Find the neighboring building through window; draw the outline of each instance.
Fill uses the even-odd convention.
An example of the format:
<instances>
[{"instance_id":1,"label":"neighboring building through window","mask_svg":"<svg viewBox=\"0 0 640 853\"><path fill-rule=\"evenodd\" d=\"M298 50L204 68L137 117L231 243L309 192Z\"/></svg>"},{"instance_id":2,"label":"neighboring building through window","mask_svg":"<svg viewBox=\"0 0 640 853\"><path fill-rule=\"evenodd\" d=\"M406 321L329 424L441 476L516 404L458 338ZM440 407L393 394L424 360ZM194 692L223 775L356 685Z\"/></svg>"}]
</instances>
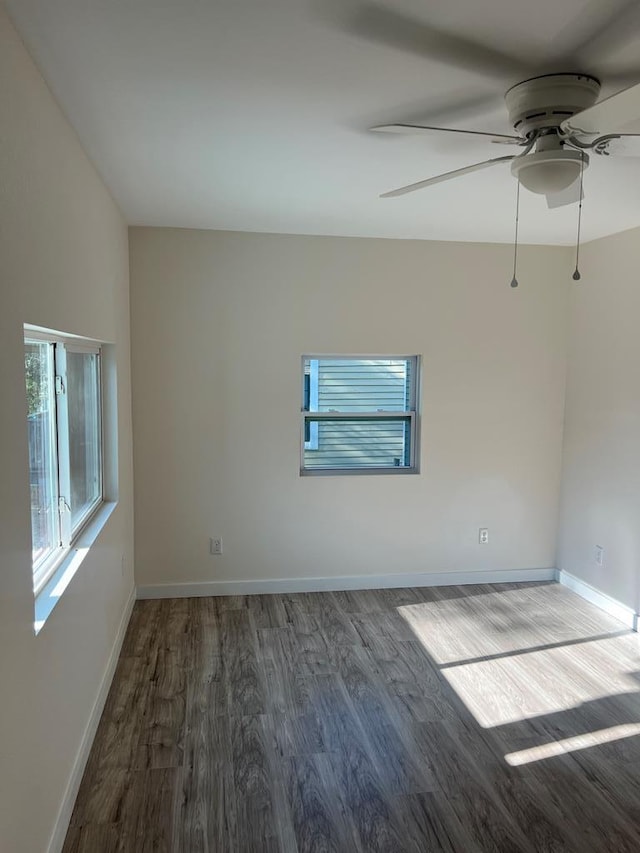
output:
<instances>
[{"instance_id":1,"label":"neighboring building through window","mask_svg":"<svg viewBox=\"0 0 640 853\"><path fill-rule=\"evenodd\" d=\"M80 531L103 501L102 464L102 416L100 354L99 345L79 339L25 331L25 375L28 409L27 414L31 507L33 583L36 594L43 588L73 544Z\"/></svg>"},{"instance_id":2,"label":"neighboring building through window","mask_svg":"<svg viewBox=\"0 0 640 853\"><path fill-rule=\"evenodd\" d=\"M419 356L389 357L304 356L303 361L302 442L301 474L339 473L414 473L418 472L417 412Z\"/></svg>"}]
</instances>

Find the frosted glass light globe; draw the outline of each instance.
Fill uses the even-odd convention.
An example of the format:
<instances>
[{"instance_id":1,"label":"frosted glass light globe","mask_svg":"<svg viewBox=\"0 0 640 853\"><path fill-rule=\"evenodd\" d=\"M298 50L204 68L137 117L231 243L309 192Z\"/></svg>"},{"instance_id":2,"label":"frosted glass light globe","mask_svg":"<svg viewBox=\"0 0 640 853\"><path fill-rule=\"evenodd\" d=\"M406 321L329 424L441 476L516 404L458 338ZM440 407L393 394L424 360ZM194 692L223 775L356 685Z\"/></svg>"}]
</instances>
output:
<instances>
[{"instance_id":1,"label":"frosted glass light globe","mask_svg":"<svg viewBox=\"0 0 640 853\"><path fill-rule=\"evenodd\" d=\"M583 160L581 152L573 150L550 150L540 151L514 159L511 164L512 174L517 177L525 188L534 193L548 195L552 195L570 187L579 177ZM584 156L584 168L588 167L588 159Z\"/></svg>"}]
</instances>

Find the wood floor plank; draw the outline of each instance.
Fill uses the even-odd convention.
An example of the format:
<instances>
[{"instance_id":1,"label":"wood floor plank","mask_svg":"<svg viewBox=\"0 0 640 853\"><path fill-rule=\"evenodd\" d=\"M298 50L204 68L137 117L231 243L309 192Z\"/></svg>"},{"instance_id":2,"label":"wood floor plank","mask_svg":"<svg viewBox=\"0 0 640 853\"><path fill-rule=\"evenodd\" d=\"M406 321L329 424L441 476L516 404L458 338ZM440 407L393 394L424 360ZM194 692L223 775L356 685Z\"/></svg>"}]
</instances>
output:
<instances>
[{"instance_id":1,"label":"wood floor plank","mask_svg":"<svg viewBox=\"0 0 640 853\"><path fill-rule=\"evenodd\" d=\"M147 704L148 712L141 732L140 741L144 744L160 744L167 748L180 750L182 746L185 721L187 684L186 671L181 666L181 658L178 652L162 648L158 652L157 660L148 692Z\"/></svg>"},{"instance_id":2,"label":"wood floor plank","mask_svg":"<svg viewBox=\"0 0 640 853\"><path fill-rule=\"evenodd\" d=\"M326 645L331 648L337 645L359 645L362 641L360 636L353 623L346 614L341 613L333 606L327 604L323 609L319 611L317 617L319 630L326 641Z\"/></svg>"},{"instance_id":3,"label":"wood floor plank","mask_svg":"<svg viewBox=\"0 0 640 853\"><path fill-rule=\"evenodd\" d=\"M266 711L265 687L258 663L256 640L248 609L241 610L225 610L220 615L221 637L220 652L224 662L224 679L227 693L228 713L241 716L262 714Z\"/></svg>"},{"instance_id":4,"label":"wood floor plank","mask_svg":"<svg viewBox=\"0 0 640 853\"><path fill-rule=\"evenodd\" d=\"M577 751L571 754L571 758L580 765L582 772L591 785L595 787L602 796L615 807L619 814L624 815L631 826L640 829L640 775L638 765L622 766L618 763L602 759L590 749Z\"/></svg>"},{"instance_id":5,"label":"wood floor plank","mask_svg":"<svg viewBox=\"0 0 640 853\"><path fill-rule=\"evenodd\" d=\"M267 801L271 800L270 785L270 764L268 752L269 751L263 716L235 716L230 719L230 731L233 766L234 770L234 782L239 797L247 797L252 796Z\"/></svg>"},{"instance_id":6,"label":"wood floor plank","mask_svg":"<svg viewBox=\"0 0 640 853\"><path fill-rule=\"evenodd\" d=\"M422 646L414 641L405 641L399 642L387 640L371 642L368 648L379 676L385 684L397 710L407 719L422 722L437 721L454 718L456 714L456 698L446 681L429 660Z\"/></svg>"},{"instance_id":7,"label":"wood floor plank","mask_svg":"<svg viewBox=\"0 0 640 853\"><path fill-rule=\"evenodd\" d=\"M265 682L268 686L266 705L268 712L281 715L297 716L313 710L312 695L314 688L313 680L308 671L303 672L298 662L299 655L292 641L290 627L279 629L263 629L257 631L258 653Z\"/></svg>"},{"instance_id":8,"label":"wood floor plank","mask_svg":"<svg viewBox=\"0 0 640 853\"><path fill-rule=\"evenodd\" d=\"M419 849L435 853L480 853L481 850L465 830L461 822L448 805L446 800L440 793L421 793L402 797L399 801L400 812L405 830L412 838Z\"/></svg>"},{"instance_id":9,"label":"wood floor plank","mask_svg":"<svg viewBox=\"0 0 640 853\"><path fill-rule=\"evenodd\" d=\"M164 769L182 767L184 760L183 745L174 741L164 741L159 743L140 743L135 754L130 760L130 769L137 770Z\"/></svg>"},{"instance_id":10,"label":"wood floor plank","mask_svg":"<svg viewBox=\"0 0 640 853\"><path fill-rule=\"evenodd\" d=\"M593 837L574 822L568 822L562 809L558 808L554 798L548 798L541 789L539 781L520 768L514 769L491 774L491 782L499 800L514 818L530 840L534 842L535 850L551 853L590 853L602 849L602 838L593 846Z\"/></svg>"},{"instance_id":11,"label":"wood floor plank","mask_svg":"<svg viewBox=\"0 0 640 853\"><path fill-rule=\"evenodd\" d=\"M374 612L384 612L387 608L386 603L376 594L377 590L348 590L346 591L336 591L329 594L333 600L337 609L349 614L364 614Z\"/></svg>"},{"instance_id":12,"label":"wood floor plank","mask_svg":"<svg viewBox=\"0 0 640 853\"><path fill-rule=\"evenodd\" d=\"M397 811L385 793L383 785L368 755L359 742L355 740L344 749L329 754L334 774L357 831L363 851L367 853L395 853L399 850L414 853L419 853L414 843L407 839Z\"/></svg>"},{"instance_id":13,"label":"wood floor plank","mask_svg":"<svg viewBox=\"0 0 640 853\"><path fill-rule=\"evenodd\" d=\"M315 711L310 713L291 716L287 714L273 715L274 729L274 741L276 752L280 757L285 758L317 754L324 752L325 748L320 721Z\"/></svg>"},{"instance_id":14,"label":"wood floor plank","mask_svg":"<svg viewBox=\"0 0 640 853\"><path fill-rule=\"evenodd\" d=\"M384 610L388 612L405 605L410 604L418 603L422 601L421 590L414 588L385 588L376 590L376 596Z\"/></svg>"},{"instance_id":15,"label":"wood floor plank","mask_svg":"<svg viewBox=\"0 0 640 853\"><path fill-rule=\"evenodd\" d=\"M404 743L400 733L403 727L383 684L376 676L366 649L340 646L336 650L337 666L353 707L355 716L362 730L361 741L365 743L382 780L389 790L402 793L414 793L434 790L434 780L426 766L419 766L412 756L410 735Z\"/></svg>"},{"instance_id":16,"label":"wood floor plank","mask_svg":"<svg viewBox=\"0 0 640 853\"><path fill-rule=\"evenodd\" d=\"M627 853L640 850L640 840L638 836L638 825L629 819L628 814L621 813L612 801L602 796L599 790L594 789L587 779L576 770L576 764L571 756L565 755L544 762L544 768L532 763L527 769L540 785L545 785L547 795L561 814L567 829L577 841L577 849L591 853L606 850ZM598 814L598 820L594 820L594 814Z\"/></svg>"},{"instance_id":17,"label":"wood floor plank","mask_svg":"<svg viewBox=\"0 0 640 853\"><path fill-rule=\"evenodd\" d=\"M238 811L237 828L238 850L255 852L290 849L296 853L296 846L292 820L284 789L281 766L277 765L273 749L273 737L270 729L271 719L261 714L260 716L231 717L231 743L234 785Z\"/></svg>"},{"instance_id":18,"label":"wood floor plank","mask_svg":"<svg viewBox=\"0 0 640 853\"><path fill-rule=\"evenodd\" d=\"M87 768L88 773L94 768L105 766L119 767L125 769L130 767L131 757L137 751L147 719L152 676L155 665L155 656L151 665L142 657L121 657L114 678L97 731Z\"/></svg>"},{"instance_id":19,"label":"wood floor plank","mask_svg":"<svg viewBox=\"0 0 640 853\"><path fill-rule=\"evenodd\" d=\"M447 797L452 809L480 849L493 849L523 853L536 853L534 845L528 841L525 834L505 808L487 778L486 768L479 768L472 755L461 743L449 723L419 724L413 727L418 747L424 759L428 764L439 787Z\"/></svg>"},{"instance_id":20,"label":"wood floor plank","mask_svg":"<svg viewBox=\"0 0 640 853\"><path fill-rule=\"evenodd\" d=\"M70 827L61 853L101 853L120 853L127 850L133 850L132 839L128 839L118 824L90 824L80 827Z\"/></svg>"},{"instance_id":21,"label":"wood floor plank","mask_svg":"<svg viewBox=\"0 0 640 853\"><path fill-rule=\"evenodd\" d=\"M284 627L287 623L288 619L287 613L281 596L277 595L255 595L248 598L247 605L252 615L254 624L258 628Z\"/></svg>"},{"instance_id":22,"label":"wood floor plank","mask_svg":"<svg viewBox=\"0 0 640 853\"><path fill-rule=\"evenodd\" d=\"M190 669L194 666L192 639L192 599L168 599L164 601L168 604L165 628L163 632L165 649L174 652L179 656L182 663L183 669Z\"/></svg>"},{"instance_id":23,"label":"wood floor plank","mask_svg":"<svg viewBox=\"0 0 640 853\"><path fill-rule=\"evenodd\" d=\"M387 640L404 641L415 640L415 635L410 626L397 609L383 612L377 612L360 615L352 614L350 620L353 627L357 633L358 641L366 646L370 646L374 643Z\"/></svg>"},{"instance_id":24,"label":"wood floor plank","mask_svg":"<svg viewBox=\"0 0 640 853\"><path fill-rule=\"evenodd\" d=\"M297 845L299 853L341 853L348 850L358 851L362 850L355 828L347 818L340 798L336 796L336 785L331 766L325 755L309 755L302 757L295 757L287 759L284 766L288 801L290 805Z\"/></svg>"},{"instance_id":25,"label":"wood floor plank","mask_svg":"<svg viewBox=\"0 0 640 853\"><path fill-rule=\"evenodd\" d=\"M93 825L115 824L120 818L125 800L133 778L133 770L117 767L98 767L92 771L90 776L83 779L75 804L70 823L74 827Z\"/></svg>"},{"instance_id":26,"label":"wood floor plank","mask_svg":"<svg viewBox=\"0 0 640 853\"><path fill-rule=\"evenodd\" d=\"M235 851L237 832L237 799L233 776L230 723L228 717L210 717L204 710L196 717L192 715L186 736L184 771L181 780L181 788L177 801L174 834L174 846L177 853L214 853L219 850Z\"/></svg>"},{"instance_id":27,"label":"wood floor plank","mask_svg":"<svg viewBox=\"0 0 640 853\"><path fill-rule=\"evenodd\" d=\"M489 790L496 802L503 808L519 827L538 853L558 853L574 849L574 843L561 814L555 807L553 801L542 802L540 790L520 768L512 768L497 757L491 731L479 732L466 721L459 718L455 724L449 722L445 725L459 747L467 757L466 765L469 775L481 780L483 787Z\"/></svg>"},{"instance_id":28,"label":"wood floor plank","mask_svg":"<svg viewBox=\"0 0 640 853\"><path fill-rule=\"evenodd\" d=\"M148 657L157 646L161 615L163 605L161 600L135 601L129 624L126 631L121 652L121 657Z\"/></svg>"},{"instance_id":29,"label":"wood floor plank","mask_svg":"<svg viewBox=\"0 0 640 853\"><path fill-rule=\"evenodd\" d=\"M131 776L131 783L126 801L119 821L134 850L144 853L172 853L174 830L175 801L181 770L176 768L164 768L141 771L132 771Z\"/></svg>"}]
</instances>

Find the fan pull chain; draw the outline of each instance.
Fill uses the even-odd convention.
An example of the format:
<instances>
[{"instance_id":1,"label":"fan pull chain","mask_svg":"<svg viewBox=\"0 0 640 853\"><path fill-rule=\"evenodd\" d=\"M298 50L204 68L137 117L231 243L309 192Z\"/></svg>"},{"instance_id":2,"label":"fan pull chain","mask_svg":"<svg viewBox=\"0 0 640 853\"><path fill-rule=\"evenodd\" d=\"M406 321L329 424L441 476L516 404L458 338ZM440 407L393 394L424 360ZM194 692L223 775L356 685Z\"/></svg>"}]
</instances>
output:
<instances>
[{"instance_id":1,"label":"fan pull chain","mask_svg":"<svg viewBox=\"0 0 640 853\"><path fill-rule=\"evenodd\" d=\"M516 209L515 224L514 256L513 269L513 276L510 285L513 288L518 287L518 281L516 276L517 266L518 240L519 209L520 183L518 179L517 184Z\"/></svg>"},{"instance_id":2,"label":"fan pull chain","mask_svg":"<svg viewBox=\"0 0 640 853\"><path fill-rule=\"evenodd\" d=\"M584 160L584 153L581 152L580 186L579 197L579 207L577 232L576 251L576 263L575 270L572 276L574 281L578 281L582 278L578 267L579 259L580 240L581 224L581 218L583 195L583 182Z\"/></svg>"}]
</instances>

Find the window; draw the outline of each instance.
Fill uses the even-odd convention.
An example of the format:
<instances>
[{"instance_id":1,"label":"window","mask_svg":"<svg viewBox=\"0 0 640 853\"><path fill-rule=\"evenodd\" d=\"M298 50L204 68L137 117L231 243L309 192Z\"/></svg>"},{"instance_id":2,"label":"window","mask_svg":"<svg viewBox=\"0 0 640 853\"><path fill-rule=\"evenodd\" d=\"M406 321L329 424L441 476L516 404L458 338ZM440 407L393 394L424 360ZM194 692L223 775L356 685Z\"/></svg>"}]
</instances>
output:
<instances>
[{"instance_id":1,"label":"window","mask_svg":"<svg viewBox=\"0 0 640 853\"><path fill-rule=\"evenodd\" d=\"M418 473L417 438L418 356L382 357L304 356L302 364L301 474L346 473Z\"/></svg>"},{"instance_id":2,"label":"window","mask_svg":"<svg viewBox=\"0 0 640 853\"><path fill-rule=\"evenodd\" d=\"M31 507L33 582L36 595L55 571L61 559L72 546L79 532L102 502L102 416L100 362L100 346L87 341L57 337L34 332L25 332L25 376L28 408L27 413Z\"/></svg>"}]
</instances>

